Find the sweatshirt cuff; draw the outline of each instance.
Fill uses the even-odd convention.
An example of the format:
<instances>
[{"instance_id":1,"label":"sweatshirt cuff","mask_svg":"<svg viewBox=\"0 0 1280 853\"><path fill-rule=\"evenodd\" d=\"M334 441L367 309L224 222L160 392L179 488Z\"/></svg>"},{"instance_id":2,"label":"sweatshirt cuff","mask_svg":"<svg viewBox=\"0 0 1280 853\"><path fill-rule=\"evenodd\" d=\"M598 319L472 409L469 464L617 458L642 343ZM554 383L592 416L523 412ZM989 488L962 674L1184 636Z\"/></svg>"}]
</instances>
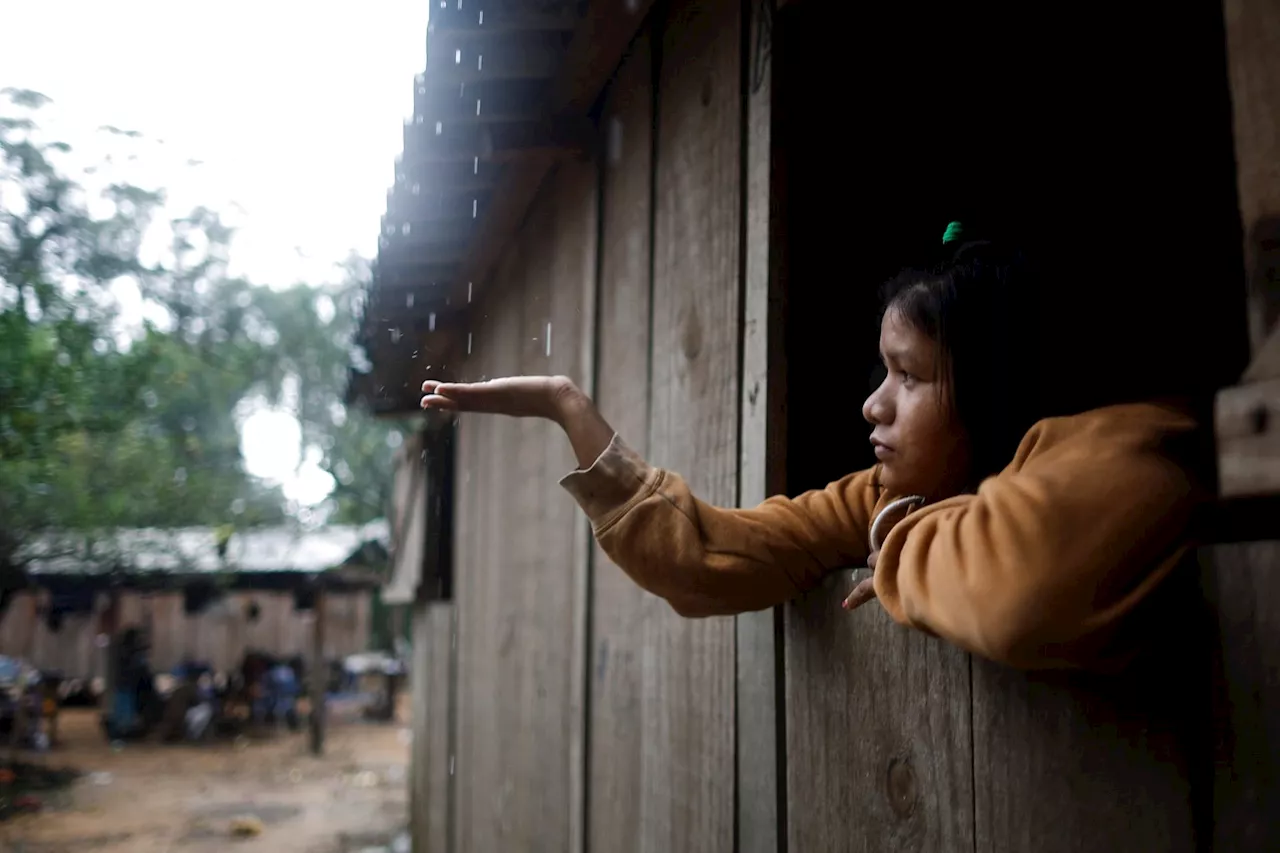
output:
<instances>
[{"instance_id":1,"label":"sweatshirt cuff","mask_svg":"<svg viewBox=\"0 0 1280 853\"><path fill-rule=\"evenodd\" d=\"M616 433L608 445L589 468L576 470L563 477L559 482L579 504L597 529L604 527L643 496L653 491L659 472L626 444Z\"/></svg>"}]
</instances>

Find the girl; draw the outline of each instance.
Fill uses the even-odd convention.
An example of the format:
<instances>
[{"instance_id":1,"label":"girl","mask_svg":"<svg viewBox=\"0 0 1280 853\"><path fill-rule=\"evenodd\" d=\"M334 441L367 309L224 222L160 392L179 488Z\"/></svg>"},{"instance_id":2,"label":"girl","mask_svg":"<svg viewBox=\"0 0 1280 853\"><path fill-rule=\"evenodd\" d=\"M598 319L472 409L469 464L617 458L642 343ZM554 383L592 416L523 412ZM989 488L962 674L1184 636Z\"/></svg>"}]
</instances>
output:
<instances>
[{"instance_id":1,"label":"girl","mask_svg":"<svg viewBox=\"0 0 1280 853\"><path fill-rule=\"evenodd\" d=\"M1186 411L1172 404L1145 402L1113 405L1066 417L1043 417L1037 369L1025 263L988 242L962 242L954 222L943 239L951 257L931 269L905 271L888 284L879 338L885 378L862 406L878 465L794 498L772 497L754 509L718 509L696 498L678 474L651 466L623 442L580 389L565 377L513 377L474 383L424 382L422 408L549 418L564 429L581 467L560 481L589 516L601 548L642 587L666 599L679 614L689 617L736 613L772 607L816 586L829 570L869 565L874 575L856 586L844 605L850 610L875 597L893 619L991 659L1024 668L1116 668L1134 657L1144 605L1189 547L1184 531L1202 491L1190 473L1187 444L1196 426Z\"/></svg>"}]
</instances>

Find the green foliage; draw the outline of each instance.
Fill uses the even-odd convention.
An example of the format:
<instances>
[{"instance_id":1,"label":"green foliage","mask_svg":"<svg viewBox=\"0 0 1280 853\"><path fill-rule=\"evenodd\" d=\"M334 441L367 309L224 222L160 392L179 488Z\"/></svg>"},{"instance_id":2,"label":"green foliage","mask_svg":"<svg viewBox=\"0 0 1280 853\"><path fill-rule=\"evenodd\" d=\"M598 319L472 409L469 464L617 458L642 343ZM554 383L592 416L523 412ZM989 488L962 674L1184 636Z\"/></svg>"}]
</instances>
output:
<instances>
[{"instance_id":1,"label":"green foliage","mask_svg":"<svg viewBox=\"0 0 1280 853\"><path fill-rule=\"evenodd\" d=\"M46 99L37 93L3 90L11 115L0 114L0 587L18 565L22 544L47 531L98 531L124 527L247 526L284 521L290 509L279 488L256 480L243 469L238 420L243 402L258 398L295 407L306 446L315 448L337 484L325 513L332 522L361 523L383 515L389 498L391 458L400 428L342 408L350 343L368 268L353 258L341 284L273 290L226 276L231 231L212 210L199 209L169 225L173 238L168 266L143 264L139 250L165 200L162 193L122 184L109 185L92 211L84 190L59 170L57 162L68 146L40 141L33 113ZM160 328L149 323L135 338L121 339L111 286L127 278L171 319Z\"/></svg>"}]
</instances>

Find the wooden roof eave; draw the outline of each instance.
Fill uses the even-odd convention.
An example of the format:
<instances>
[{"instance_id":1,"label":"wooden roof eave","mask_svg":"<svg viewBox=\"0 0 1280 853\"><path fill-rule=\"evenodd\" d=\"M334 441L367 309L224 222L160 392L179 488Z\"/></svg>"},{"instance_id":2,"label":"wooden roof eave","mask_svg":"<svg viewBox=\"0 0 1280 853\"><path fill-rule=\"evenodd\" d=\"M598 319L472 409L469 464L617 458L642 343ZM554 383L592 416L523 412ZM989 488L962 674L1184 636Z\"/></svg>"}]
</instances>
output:
<instances>
[{"instance_id":1,"label":"wooden roof eave","mask_svg":"<svg viewBox=\"0 0 1280 853\"><path fill-rule=\"evenodd\" d=\"M465 144L451 150L429 138L397 163L397 190L420 195L441 184L475 192L473 206L438 218L441 227L456 233L469 212L473 221L469 238L449 245L448 258L457 269L418 273L411 265L425 262L415 249L396 246L444 244L430 235L433 225L427 222L401 233L384 222L384 254L369 298L381 306L376 319L367 318L362 335L375 335L386 322L429 326L427 332L393 342L379 338L376 352L368 353L374 369L372 379L353 384L350 397L365 399L378 414L405 414L416 411L417 394L403 378L422 372L406 361L406 352L431 350L431 364L459 363L465 353L467 312L486 287L499 256L518 231L544 180L559 161L589 152L595 140L590 122L592 109L647 16L654 0L628 0L621 15L616 0L590 0L584 15L578 19L548 87L542 114L532 121L528 110L511 111L505 120L473 123L480 151L467 162ZM456 58L470 41L485 35L479 30L438 19L427 35L437 54L454 48ZM546 45L546 32L568 30L566 16L538 16L539 45ZM457 82L435 76L416 79L416 93L424 98ZM436 119L415 120L405 134L436 134ZM426 288L430 302L392 294L406 286ZM532 74L547 69L546 52L532 52ZM403 386L399 393L368 399L369 389ZM521 80L518 63L508 62L503 69L512 79ZM507 33L521 29L517 17L500 24ZM483 165L486 181L468 181L467 171L479 177ZM412 175L435 176L414 181ZM535 84L529 76L520 85Z\"/></svg>"}]
</instances>

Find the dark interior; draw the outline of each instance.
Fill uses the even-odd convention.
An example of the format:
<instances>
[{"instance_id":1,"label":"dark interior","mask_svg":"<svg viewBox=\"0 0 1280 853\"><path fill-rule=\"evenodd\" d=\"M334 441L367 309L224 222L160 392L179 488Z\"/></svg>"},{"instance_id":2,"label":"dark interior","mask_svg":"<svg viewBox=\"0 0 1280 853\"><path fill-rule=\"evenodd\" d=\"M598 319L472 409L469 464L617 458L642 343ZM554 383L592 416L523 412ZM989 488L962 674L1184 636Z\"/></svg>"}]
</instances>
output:
<instances>
[{"instance_id":1,"label":"dark interior","mask_svg":"<svg viewBox=\"0 0 1280 853\"><path fill-rule=\"evenodd\" d=\"M424 601L451 601L453 597L454 565L453 556L454 534L454 510L457 460L456 419L446 418L431 421L425 432L424 450L427 484L426 528L424 538L425 547L422 581L418 594Z\"/></svg>"},{"instance_id":2,"label":"dark interior","mask_svg":"<svg viewBox=\"0 0 1280 853\"><path fill-rule=\"evenodd\" d=\"M1177 394L1205 403L1213 389L1234 381L1247 361L1244 284L1221 5L1211 0L1179 4L1114 4L1105 8L1024 4L925 8L912 4L849 4L796 0L778 12L774 24L775 144L780 146L785 249L788 493L815 487L873 462L860 410L877 366L878 286L898 269L936 254L946 222L959 218L992 236L1017 240L1048 272L1041 281L1043 351L1044 376L1060 412L1077 411L1118 400Z\"/></svg>"}]
</instances>

